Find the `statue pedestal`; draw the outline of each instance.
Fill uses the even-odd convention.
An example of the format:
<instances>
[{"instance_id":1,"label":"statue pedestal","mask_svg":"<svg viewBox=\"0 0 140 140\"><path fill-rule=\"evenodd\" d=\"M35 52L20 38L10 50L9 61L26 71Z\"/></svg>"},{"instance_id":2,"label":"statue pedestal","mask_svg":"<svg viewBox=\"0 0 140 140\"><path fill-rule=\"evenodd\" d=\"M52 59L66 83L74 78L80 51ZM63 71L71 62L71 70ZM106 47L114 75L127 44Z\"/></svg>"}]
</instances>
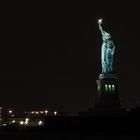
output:
<instances>
[{"instance_id":1,"label":"statue pedestal","mask_svg":"<svg viewBox=\"0 0 140 140\"><path fill-rule=\"evenodd\" d=\"M118 96L119 88L119 84L117 76L114 74L101 74L100 73L99 78L96 82L97 82L97 89L98 91L96 97L95 110L106 111L112 111L119 110L121 106L120 105L120 101Z\"/></svg>"}]
</instances>

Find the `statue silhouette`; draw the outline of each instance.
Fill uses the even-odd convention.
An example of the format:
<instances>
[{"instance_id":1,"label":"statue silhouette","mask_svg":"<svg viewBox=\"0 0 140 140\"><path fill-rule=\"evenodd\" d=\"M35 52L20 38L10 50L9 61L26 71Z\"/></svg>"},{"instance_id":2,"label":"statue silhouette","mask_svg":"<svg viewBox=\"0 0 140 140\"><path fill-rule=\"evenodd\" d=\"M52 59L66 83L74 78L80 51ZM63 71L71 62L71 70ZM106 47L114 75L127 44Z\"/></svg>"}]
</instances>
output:
<instances>
[{"instance_id":1,"label":"statue silhouette","mask_svg":"<svg viewBox=\"0 0 140 140\"><path fill-rule=\"evenodd\" d=\"M112 39L111 40L111 35L103 30L102 25L101 27L102 21L102 20L99 21L98 19L99 29L101 31L102 37L103 43L102 41L101 52L101 57L102 73L105 74L111 74L113 71L113 57L115 50L115 46Z\"/></svg>"}]
</instances>

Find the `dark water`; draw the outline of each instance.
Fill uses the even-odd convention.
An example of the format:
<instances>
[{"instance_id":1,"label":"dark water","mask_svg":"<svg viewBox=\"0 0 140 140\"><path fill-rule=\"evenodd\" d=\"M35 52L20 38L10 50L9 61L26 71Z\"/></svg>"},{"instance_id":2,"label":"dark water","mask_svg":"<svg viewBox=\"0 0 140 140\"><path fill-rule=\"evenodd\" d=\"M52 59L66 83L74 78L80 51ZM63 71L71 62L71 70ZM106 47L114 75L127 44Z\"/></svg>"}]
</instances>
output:
<instances>
[{"instance_id":1,"label":"dark water","mask_svg":"<svg viewBox=\"0 0 140 140\"><path fill-rule=\"evenodd\" d=\"M140 139L140 133L139 129L134 128L132 132L132 130L125 129L127 130L105 129L96 130L94 129L61 129L50 129L43 127L25 127L27 128L19 127L7 127L5 128L1 128L0 131L0 140L12 139L21 140L30 140L34 139L45 140L43 139L50 140L54 139L59 140L57 139L72 140L74 139L79 140L117 140L123 140L128 139L126 140L132 139L132 140L136 139Z\"/></svg>"},{"instance_id":2,"label":"dark water","mask_svg":"<svg viewBox=\"0 0 140 140\"><path fill-rule=\"evenodd\" d=\"M27 127L21 126L23 127L16 126L0 127L0 140L4 140L8 139L8 140L12 139L19 140L39 140L49 140L56 139L56 140L60 139L69 140L75 140L73 139L80 140L126 140L124 139L131 140L139 140L140 138L140 124L139 117L129 117L131 118L124 117L120 118L102 117L97 118L91 117L78 117L80 118L74 117L47 117L45 122L45 126L39 127Z\"/></svg>"}]
</instances>

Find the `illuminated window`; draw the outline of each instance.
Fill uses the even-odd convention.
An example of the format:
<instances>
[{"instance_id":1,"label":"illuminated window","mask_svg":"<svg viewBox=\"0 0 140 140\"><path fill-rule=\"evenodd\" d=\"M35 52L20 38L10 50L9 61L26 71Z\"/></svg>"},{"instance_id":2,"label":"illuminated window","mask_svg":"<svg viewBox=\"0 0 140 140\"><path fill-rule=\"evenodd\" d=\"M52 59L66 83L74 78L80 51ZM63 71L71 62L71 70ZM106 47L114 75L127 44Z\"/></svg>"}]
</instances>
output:
<instances>
[{"instance_id":1,"label":"illuminated window","mask_svg":"<svg viewBox=\"0 0 140 140\"><path fill-rule=\"evenodd\" d=\"M109 91L111 91L111 85L109 85Z\"/></svg>"},{"instance_id":2,"label":"illuminated window","mask_svg":"<svg viewBox=\"0 0 140 140\"><path fill-rule=\"evenodd\" d=\"M115 85L112 85L112 91L115 91Z\"/></svg>"},{"instance_id":3,"label":"illuminated window","mask_svg":"<svg viewBox=\"0 0 140 140\"><path fill-rule=\"evenodd\" d=\"M108 91L108 85L105 85L105 91Z\"/></svg>"},{"instance_id":4,"label":"illuminated window","mask_svg":"<svg viewBox=\"0 0 140 140\"><path fill-rule=\"evenodd\" d=\"M98 84L98 91L100 91L100 86Z\"/></svg>"}]
</instances>

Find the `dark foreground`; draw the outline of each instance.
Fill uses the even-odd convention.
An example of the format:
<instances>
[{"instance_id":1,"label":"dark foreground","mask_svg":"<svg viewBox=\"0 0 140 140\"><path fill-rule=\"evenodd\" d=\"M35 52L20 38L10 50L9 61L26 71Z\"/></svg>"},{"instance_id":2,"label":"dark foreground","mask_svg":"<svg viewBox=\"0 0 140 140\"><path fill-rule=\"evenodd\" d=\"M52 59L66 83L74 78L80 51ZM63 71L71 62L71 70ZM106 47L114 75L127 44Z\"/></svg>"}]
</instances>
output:
<instances>
[{"instance_id":1,"label":"dark foreground","mask_svg":"<svg viewBox=\"0 0 140 140\"><path fill-rule=\"evenodd\" d=\"M54 139L59 140L57 139L74 140L72 139L87 140L93 139L102 140L113 140L128 139L126 140L133 139L140 139L140 126L139 117L129 118L125 117L119 118L99 117L100 118L84 117L59 117L55 118L51 117L53 118L47 118L46 121L46 125L43 127L21 127L15 126L1 127L0 130L0 140L10 139L27 140L37 139L44 140L44 139L48 140Z\"/></svg>"}]
</instances>

